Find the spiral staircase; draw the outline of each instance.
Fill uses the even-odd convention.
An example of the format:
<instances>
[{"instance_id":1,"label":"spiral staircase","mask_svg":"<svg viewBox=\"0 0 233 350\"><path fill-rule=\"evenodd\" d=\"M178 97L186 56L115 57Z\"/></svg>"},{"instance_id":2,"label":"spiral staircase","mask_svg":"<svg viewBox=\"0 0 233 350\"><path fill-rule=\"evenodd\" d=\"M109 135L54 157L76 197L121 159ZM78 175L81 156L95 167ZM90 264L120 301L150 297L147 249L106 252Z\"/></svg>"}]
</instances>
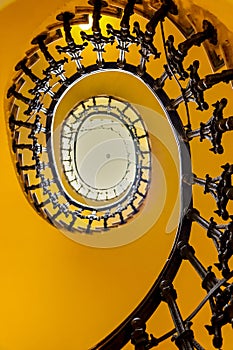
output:
<instances>
[{"instance_id":1,"label":"spiral staircase","mask_svg":"<svg viewBox=\"0 0 233 350\"><path fill-rule=\"evenodd\" d=\"M233 68L231 55L233 39L230 25L216 4L202 6L198 1L188 2L179 0L147 1L113 1L92 0L79 3L71 2L35 6L22 0L7 4L1 11L1 24L6 33L2 46L3 83L1 87L6 129L1 130L5 144L2 173L3 246L2 250L3 284L1 309L3 326L0 344L5 349L130 349L143 350L152 348L207 349L231 349L233 314L232 258L233 248L232 200L233 200L231 134L233 119L231 115ZM10 147L13 161L7 158ZM10 15L12 26L7 25ZM6 143L7 132L9 147Z\"/></svg>"}]
</instances>

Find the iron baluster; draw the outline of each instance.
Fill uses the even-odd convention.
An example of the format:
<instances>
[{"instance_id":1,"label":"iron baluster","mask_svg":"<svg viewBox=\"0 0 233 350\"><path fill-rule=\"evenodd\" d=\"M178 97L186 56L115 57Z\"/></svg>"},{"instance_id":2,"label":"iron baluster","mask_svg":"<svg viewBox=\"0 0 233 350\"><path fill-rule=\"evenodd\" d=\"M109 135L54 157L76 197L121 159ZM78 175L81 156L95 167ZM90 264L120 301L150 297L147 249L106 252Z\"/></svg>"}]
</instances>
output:
<instances>
[{"instance_id":1,"label":"iron baluster","mask_svg":"<svg viewBox=\"0 0 233 350\"><path fill-rule=\"evenodd\" d=\"M44 94L48 93L52 98L53 96L54 98L55 94L52 90L52 88L49 84L49 81L51 77L52 76L48 75L43 79L41 79L34 74L30 68L26 65L27 61L27 58L25 58L19 62L18 63L15 67L16 72L17 71L21 70L35 83L35 87L34 88L27 91L33 95L39 96L38 95L41 93L45 93Z\"/></svg>"},{"instance_id":2,"label":"iron baluster","mask_svg":"<svg viewBox=\"0 0 233 350\"><path fill-rule=\"evenodd\" d=\"M190 328L190 323L186 324L185 323L182 318L180 311L176 302L177 296L177 294L173 286L168 280L165 280L161 282L160 287L162 299L164 301L167 303L173 320L177 333L177 335L173 336L173 339L172 339L180 350L193 350L194 348L193 342L194 338L193 332Z\"/></svg>"},{"instance_id":3,"label":"iron baluster","mask_svg":"<svg viewBox=\"0 0 233 350\"><path fill-rule=\"evenodd\" d=\"M119 30L114 29L111 24L107 24L107 33L112 35L116 40L118 44L116 48L119 49L119 57L117 61L117 64L119 68L123 68L124 67L126 62L125 55L130 50L128 49L131 44L136 42L136 38L130 34L130 18L134 13L134 6L136 2L136 0L128 0L128 1L125 7L123 16L120 25L121 29Z\"/></svg>"},{"instance_id":4,"label":"iron baluster","mask_svg":"<svg viewBox=\"0 0 233 350\"><path fill-rule=\"evenodd\" d=\"M198 259L195 255L195 251L193 247L188 244L188 243L181 242L178 244L178 248L180 252L182 259L188 260L194 268L199 275L202 280L202 286L207 292L216 285L218 281L214 274L211 270L211 266L206 270L205 268Z\"/></svg>"},{"instance_id":5,"label":"iron baluster","mask_svg":"<svg viewBox=\"0 0 233 350\"><path fill-rule=\"evenodd\" d=\"M228 323L233 326L233 284L231 284L224 289L226 290L221 291L217 294L215 299L215 303L211 319L211 325L207 325L205 326L209 334L209 335L213 335L213 346L218 349L222 347L223 342L222 331L222 327Z\"/></svg>"},{"instance_id":6,"label":"iron baluster","mask_svg":"<svg viewBox=\"0 0 233 350\"><path fill-rule=\"evenodd\" d=\"M64 74L65 70L64 69L64 64L69 61L66 57L58 61L57 62L51 54L50 54L47 46L45 42L48 36L46 33L42 33L34 38L31 42L34 45L38 45L46 60L49 64L49 67L44 70L43 73L46 77L50 76L52 74L56 76L56 77L60 77L62 82L65 82L67 79L65 75Z\"/></svg>"},{"instance_id":7,"label":"iron baluster","mask_svg":"<svg viewBox=\"0 0 233 350\"><path fill-rule=\"evenodd\" d=\"M233 117L223 118L223 111L227 104L227 98L223 98L211 106L215 107L213 114L209 120L205 123L200 123L200 128L195 130L187 130L187 137L191 140L192 138L199 137L201 142L205 139L209 140L212 144L213 147L209 150L217 154L222 154L224 151L223 147L221 143L223 134L229 131L233 130Z\"/></svg>"},{"instance_id":8,"label":"iron baluster","mask_svg":"<svg viewBox=\"0 0 233 350\"><path fill-rule=\"evenodd\" d=\"M225 220L229 219L229 214L227 208L228 201L233 199L233 188L232 183L233 165L227 163L221 167L224 169L222 173L219 177L215 178L210 177L208 173L205 180L200 178L194 177L194 183L198 184L204 187L204 193L211 193L216 202L218 208L215 212Z\"/></svg>"},{"instance_id":9,"label":"iron baluster","mask_svg":"<svg viewBox=\"0 0 233 350\"><path fill-rule=\"evenodd\" d=\"M137 317L132 320L131 323L132 330L131 335L131 342L134 346L134 350L145 350L150 349L158 345L158 342L156 338L151 334L150 333L150 338L146 331L146 325L142 320L141 318Z\"/></svg>"},{"instance_id":10,"label":"iron baluster","mask_svg":"<svg viewBox=\"0 0 233 350\"><path fill-rule=\"evenodd\" d=\"M56 45L56 48L59 53L64 53L68 54L71 58L71 60L74 60L77 66L77 70L81 73L84 72L84 68L82 64L81 65L81 61L83 58L81 55L82 52L88 44L87 42L82 43L84 44L77 45L74 40L71 34L71 30L72 28L70 23L71 21L75 16L76 15L70 12L65 12L60 14L55 18L58 20L63 22L63 25L65 34L65 38L67 45L68 46L63 47L59 45Z\"/></svg>"},{"instance_id":11,"label":"iron baluster","mask_svg":"<svg viewBox=\"0 0 233 350\"><path fill-rule=\"evenodd\" d=\"M31 130L31 132L28 137L31 138L35 136L37 134L41 132L46 133L46 129L40 122L41 117L37 114L33 123L27 122L25 122L21 120L16 120L12 114L9 119L9 126L11 131L14 132L16 126L20 128L21 127L27 128L27 129Z\"/></svg>"},{"instance_id":12,"label":"iron baluster","mask_svg":"<svg viewBox=\"0 0 233 350\"><path fill-rule=\"evenodd\" d=\"M25 115L31 115L31 113L40 112L40 111L46 114L47 113L47 109L43 106L43 104L40 100L40 96L39 92L33 99L26 97L22 94L16 90L16 86L14 83L9 89L7 93L7 98L9 98L12 96L13 96L17 99L28 105L28 109L25 111L24 112Z\"/></svg>"},{"instance_id":13,"label":"iron baluster","mask_svg":"<svg viewBox=\"0 0 233 350\"><path fill-rule=\"evenodd\" d=\"M228 263L233 254L233 225L232 218L229 223L222 225L218 225L214 220L212 216L209 221L205 220L196 209L193 209L189 215L192 220L196 222L207 231L207 237L211 238L217 250L218 254L218 258L219 262L214 265L221 271L223 276L227 278L229 276L230 270Z\"/></svg>"},{"instance_id":14,"label":"iron baluster","mask_svg":"<svg viewBox=\"0 0 233 350\"><path fill-rule=\"evenodd\" d=\"M177 50L174 45L174 35L169 35L167 40L165 44L167 51L167 60L168 64L164 66L165 70L161 77L155 80L155 89L163 88L166 79L171 77L171 72L179 75L180 80L185 80L189 75L187 71L183 68L183 62L189 51L193 46L200 46L204 41L208 40L211 44L216 45L217 43L217 32L213 25L209 21L205 20L203 22L203 31L194 34L184 41L178 44Z\"/></svg>"},{"instance_id":15,"label":"iron baluster","mask_svg":"<svg viewBox=\"0 0 233 350\"><path fill-rule=\"evenodd\" d=\"M108 37L104 37L101 32L101 28L100 27L99 22L101 18L101 9L104 4L101 0L94 0L93 19L92 32L93 32L92 36L87 34L83 31L80 32L82 39L88 41L92 44L94 48L93 51L97 53L97 60L96 62L98 67L100 68L104 66L103 52L107 52L105 50L105 46L109 43L113 44L114 40L114 36Z\"/></svg>"},{"instance_id":16,"label":"iron baluster","mask_svg":"<svg viewBox=\"0 0 233 350\"><path fill-rule=\"evenodd\" d=\"M188 86L184 89L183 94L176 99L171 102L167 107L170 110L177 108L181 102L185 101L189 102L190 101L194 101L198 105L197 109L202 111L208 109L209 107L207 103L204 99L204 91L208 89L221 82L229 83L233 78L233 69L225 70L220 73L211 74L206 76L205 78L201 79L198 73L199 65L199 61L195 60L188 69L190 72L190 80Z\"/></svg>"},{"instance_id":17,"label":"iron baluster","mask_svg":"<svg viewBox=\"0 0 233 350\"><path fill-rule=\"evenodd\" d=\"M155 59L160 57L160 52L159 54L157 50L153 43L156 28L159 22L164 20L166 16L170 13L174 15L178 14L177 6L175 4L172 0L163 0L160 8L156 11L147 24L145 34L141 31L139 23L137 22L134 23L134 29L133 31L136 35L138 44L140 44L140 49L139 53L141 54L141 58L139 66L137 68L137 72L141 77L145 73L146 69L146 64L149 60L149 56L153 55Z\"/></svg>"}]
</instances>

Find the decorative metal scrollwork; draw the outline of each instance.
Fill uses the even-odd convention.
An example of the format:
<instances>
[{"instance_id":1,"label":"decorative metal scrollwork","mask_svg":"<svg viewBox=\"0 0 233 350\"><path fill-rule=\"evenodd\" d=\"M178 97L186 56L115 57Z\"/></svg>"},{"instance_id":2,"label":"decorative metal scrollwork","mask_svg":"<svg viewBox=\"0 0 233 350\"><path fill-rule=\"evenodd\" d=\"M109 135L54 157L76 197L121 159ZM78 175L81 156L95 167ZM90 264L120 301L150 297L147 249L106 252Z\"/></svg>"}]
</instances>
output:
<instances>
[{"instance_id":1,"label":"decorative metal scrollwork","mask_svg":"<svg viewBox=\"0 0 233 350\"><path fill-rule=\"evenodd\" d=\"M129 0L125 3L118 29L109 22L103 29L100 22L108 5L106 1L94 0L89 3L93 12L93 21L91 33L78 29L75 12L64 12L57 15L56 27L40 34L33 39L34 51L22 59L15 67L17 75L7 93L8 105L8 118L15 164L24 192L38 213L53 225L63 230L76 234L88 234L109 231L132 220L139 215L150 191L151 174L153 170L149 134L141 113L130 102L108 93L93 94L76 102L66 110L63 104L72 89L86 78L105 72L121 72L136 77L148 87L162 106L176 137L180 159L180 173L181 209L180 220L173 248L163 269L148 294L128 318L107 337L94 346L92 350L121 349L130 340L135 350L146 350L157 346L169 337L179 349L204 349L195 338L192 320L205 304L209 303L212 316L206 328L213 339L213 346L218 349L223 345L222 328L227 324L233 325L233 292L231 259L233 254L233 236L232 209L233 189L232 182L233 166L230 161L220 165L223 170L215 174L198 175L193 173L189 156L195 143L207 140L211 143L211 156L220 156L224 153L223 139L233 128L233 117L225 113L228 99L220 96L213 101L206 97L207 91L219 83L230 83L233 79L233 69L224 69L220 72L202 75L201 64L197 59L187 66L185 59L194 47L207 43L214 48L218 42L217 27L208 19L203 20L203 30L196 33L190 32L184 41L177 44L175 35L166 33L164 21L179 14L179 2L171 0L162 0L160 6L150 17L144 29L141 23L134 21L134 15L143 13L143 1ZM197 272L206 296L189 316L184 318L179 308L179 295L174 286L175 278L184 260ZM160 337L149 336L146 330L146 322L162 302L168 306L175 328ZM211 266L205 266L198 257L198 249L191 244L190 237L198 230L196 224L211 238L219 259ZM213 195L214 207L209 219L205 219L195 206L195 184L203 187L205 196ZM105 161L113 156L115 150L115 160L123 157L122 169L115 178L104 173ZM99 133L105 135L105 144L98 145L95 141L95 150L93 154L82 153L84 138L89 146ZM170 82L179 90L179 96L174 98L166 90ZM162 76L149 65L155 60L162 63ZM115 60L108 60L108 43L116 50ZM160 29L162 40L163 53L157 49L158 33ZM60 113L63 107L65 111L58 127L55 116ZM195 113L203 113L203 120L196 126ZM91 177L95 166L99 169L99 176ZM86 156L90 156L92 167L88 170ZM138 54L131 62L131 49ZM93 50L94 60L90 63L89 55ZM210 102L213 107L212 115L208 110ZM103 177L108 180L108 184L100 182ZM194 101L195 107L190 107Z\"/></svg>"}]
</instances>

